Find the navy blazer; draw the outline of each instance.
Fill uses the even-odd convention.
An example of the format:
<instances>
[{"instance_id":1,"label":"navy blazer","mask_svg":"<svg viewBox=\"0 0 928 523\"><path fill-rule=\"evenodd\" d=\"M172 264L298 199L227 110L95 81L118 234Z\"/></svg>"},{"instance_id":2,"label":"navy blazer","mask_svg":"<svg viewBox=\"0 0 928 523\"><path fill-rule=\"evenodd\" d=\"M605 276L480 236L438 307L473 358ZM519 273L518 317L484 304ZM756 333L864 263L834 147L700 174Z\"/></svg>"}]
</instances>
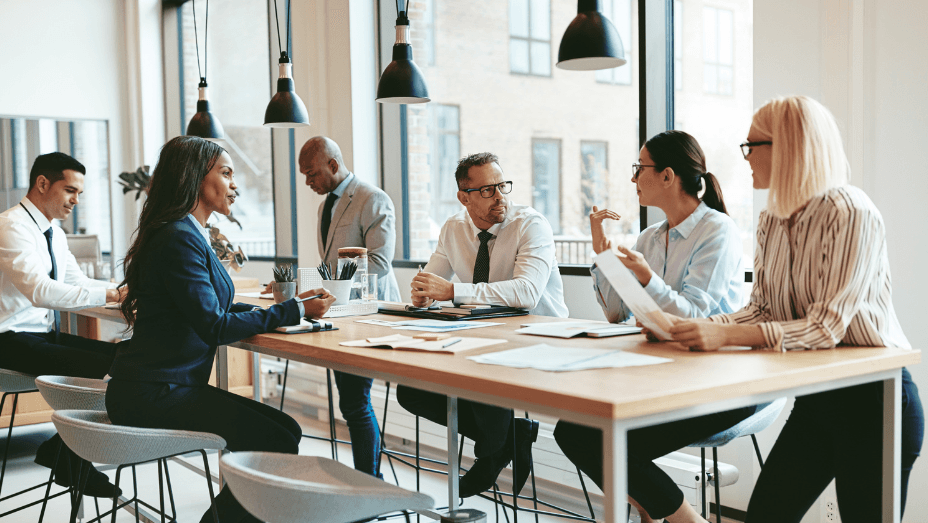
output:
<instances>
[{"instance_id":1,"label":"navy blazer","mask_svg":"<svg viewBox=\"0 0 928 523\"><path fill-rule=\"evenodd\" d=\"M236 342L253 335L270 331L277 327L298 324L300 319L299 305L292 299L263 310L252 311L252 306L245 304L233 304L234 288L232 281L211 247L190 219L185 217L163 227L154 233L141 264L140 282L137 289L137 317L131 341L119 345L110 373L113 378L135 381L171 383L190 386L205 386L209 379L217 346Z\"/></svg>"}]
</instances>

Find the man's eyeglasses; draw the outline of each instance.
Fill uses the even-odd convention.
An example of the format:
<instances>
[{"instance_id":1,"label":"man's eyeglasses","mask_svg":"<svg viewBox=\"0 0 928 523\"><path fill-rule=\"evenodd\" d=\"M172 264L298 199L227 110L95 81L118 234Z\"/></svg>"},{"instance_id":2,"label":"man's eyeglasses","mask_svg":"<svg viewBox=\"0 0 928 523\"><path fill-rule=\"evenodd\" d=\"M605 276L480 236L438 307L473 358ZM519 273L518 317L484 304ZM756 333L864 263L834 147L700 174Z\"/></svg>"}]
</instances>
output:
<instances>
[{"instance_id":1,"label":"man's eyeglasses","mask_svg":"<svg viewBox=\"0 0 928 523\"><path fill-rule=\"evenodd\" d=\"M479 191L481 196L484 198L492 198L498 189L500 194L508 194L511 192L513 183L512 181L505 181L498 184L493 184L471 189L461 189L461 192L470 193Z\"/></svg>"},{"instance_id":2,"label":"man's eyeglasses","mask_svg":"<svg viewBox=\"0 0 928 523\"><path fill-rule=\"evenodd\" d=\"M756 142L745 142L740 145L743 155L745 159L752 153L752 148L756 146L767 145L772 145L773 141L758 141Z\"/></svg>"},{"instance_id":3,"label":"man's eyeglasses","mask_svg":"<svg viewBox=\"0 0 928 523\"><path fill-rule=\"evenodd\" d=\"M632 165L633 179L637 179L643 167L656 167L656 165L644 165L636 163L635 163L633 164Z\"/></svg>"}]
</instances>

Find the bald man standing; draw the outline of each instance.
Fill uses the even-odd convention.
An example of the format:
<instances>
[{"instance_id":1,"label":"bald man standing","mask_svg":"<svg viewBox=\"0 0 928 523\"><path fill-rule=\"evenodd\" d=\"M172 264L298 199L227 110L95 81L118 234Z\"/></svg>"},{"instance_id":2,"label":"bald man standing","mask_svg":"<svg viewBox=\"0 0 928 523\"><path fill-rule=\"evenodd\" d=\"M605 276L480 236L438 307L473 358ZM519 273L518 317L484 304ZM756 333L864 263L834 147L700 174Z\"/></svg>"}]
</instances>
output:
<instances>
[{"instance_id":1,"label":"bald man standing","mask_svg":"<svg viewBox=\"0 0 928 523\"><path fill-rule=\"evenodd\" d=\"M324 136L317 136L307 141L302 148L299 160L300 172L306 176L306 185L318 194L327 196L319 211L320 228L318 238L319 254L325 262L331 265L336 264L338 249L344 247L366 247L368 251L368 273L378 274L379 300L401 301L397 282L392 267L396 239L394 206L388 195L380 189L360 180L345 167L340 149L336 142ZM339 392L339 408L349 427L355 469L383 478L379 471L380 439L377 421L370 399L371 379L336 372L335 379Z\"/></svg>"}]
</instances>

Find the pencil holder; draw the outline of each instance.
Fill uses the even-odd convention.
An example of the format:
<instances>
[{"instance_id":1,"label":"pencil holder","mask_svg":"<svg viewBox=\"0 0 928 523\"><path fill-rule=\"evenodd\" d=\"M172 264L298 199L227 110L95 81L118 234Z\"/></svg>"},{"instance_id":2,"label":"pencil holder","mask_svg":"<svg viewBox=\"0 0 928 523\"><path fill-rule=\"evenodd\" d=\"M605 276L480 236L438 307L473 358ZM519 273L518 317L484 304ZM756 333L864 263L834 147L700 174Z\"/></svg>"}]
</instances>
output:
<instances>
[{"instance_id":1,"label":"pencil holder","mask_svg":"<svg viewBox=\"0 0 928 523\"><path fill-rule=\"evenodd\" d=\"M350 279L346 280L329 280L323 281L323 287L334 296L335 296L336 300L332 305L348 305L353 281Z\"/></svg>"}]
</instances>

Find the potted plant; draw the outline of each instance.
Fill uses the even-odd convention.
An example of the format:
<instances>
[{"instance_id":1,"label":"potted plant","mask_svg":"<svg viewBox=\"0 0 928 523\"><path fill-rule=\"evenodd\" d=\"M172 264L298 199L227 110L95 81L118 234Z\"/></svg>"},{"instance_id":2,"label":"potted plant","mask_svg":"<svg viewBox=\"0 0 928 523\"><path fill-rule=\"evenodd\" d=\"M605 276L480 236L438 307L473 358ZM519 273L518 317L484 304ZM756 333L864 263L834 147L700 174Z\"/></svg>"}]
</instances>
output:
<instances>
[{"instance_id":1,"label":"potted plant","mask_svg":"<svg viewBox=\"0 0 928 523\"><path fill-rule=\"evenodd\" d=\"M271 289L276 303L280 303L292 298L296 295L296 283L294 280L294 273L292 264L275 266L273 270L275 280L271 285Z\"/></svg>"},{"instance_id":2,"label":"potted plant","mask_svg":"<svg viewBox=\"0 0 928 523\"><path fill-rule=\"evenodd\" d=\"M246 254L242 251L241 247L235 248L231 243L226 236L223 235L215 225L207 225L209 232L211 245L217 256L226 268L232 268L237 272L241 271L243 265L248 259Z\"/></svg>"}]
</instances>

